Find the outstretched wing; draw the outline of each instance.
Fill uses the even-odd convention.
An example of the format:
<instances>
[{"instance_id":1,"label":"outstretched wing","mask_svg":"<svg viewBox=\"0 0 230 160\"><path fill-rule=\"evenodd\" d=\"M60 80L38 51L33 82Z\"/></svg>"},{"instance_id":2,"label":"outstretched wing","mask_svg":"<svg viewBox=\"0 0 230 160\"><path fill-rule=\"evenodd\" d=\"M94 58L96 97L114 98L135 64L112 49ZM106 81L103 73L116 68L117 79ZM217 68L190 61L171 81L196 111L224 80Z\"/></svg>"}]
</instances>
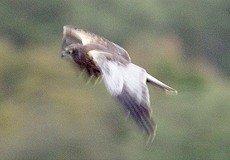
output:
<instances>
[{"instance_id":1,"label":"outstretched wing","mask_svg":"<svg viewBox=\"0 0 230 160\"><path fill-rule=\"evenodd\" d=\"M115 57L111 53L93 50L88 53L93 59L96 64L101 71L103 75L104 82L107 89L111 95L116 97L121 103L125 109L132 117L141 129L143 129L149 136L153 140L155 133L156 126L155 122L151 119L151 112L148 89L146 84L147 76L146 71L142 68L129 62L125 63L119 59L121 57Z\"/></svg>"},{"instance_id":2,"label":"outstretched wing","mask_svg":"<svg viewBox=\"0 0 230 160\"><path fill-rule=\"evenodd\" d=\"M63 41L68 41L70 45L71 44L75 42L78 43L80 43L84 45L93 44L95 44L103 46L104 50L102 51L108 52L113 54L118 55L130 62L131 61L127 51L118 45L108 40L93 33L87 32L81 29L76 29L78 28L68 25L67 25L63 27Z\"/></svg>"}]
</instances>

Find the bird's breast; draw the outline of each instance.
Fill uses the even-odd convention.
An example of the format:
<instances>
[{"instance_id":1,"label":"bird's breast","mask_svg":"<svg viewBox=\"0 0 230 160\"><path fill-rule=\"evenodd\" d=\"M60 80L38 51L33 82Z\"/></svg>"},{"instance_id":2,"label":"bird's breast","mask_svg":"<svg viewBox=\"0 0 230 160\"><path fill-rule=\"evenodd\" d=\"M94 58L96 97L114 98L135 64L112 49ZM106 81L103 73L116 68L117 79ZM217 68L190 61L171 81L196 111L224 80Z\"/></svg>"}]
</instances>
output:
<instances>
[{"instance_id":1,"label":"bird's breast","mask_svg":"<svg viewBox=\"0 0 230 160\"><path fill-rule=\"evenodd\" d=\"M92 59L92 58L87 55L83 55L79 57L74 57L75 64L76 62L79 65L80 69L85 70L87 71L85 72L87 72L89 76L93 76L92 75L97 77L100 76L100 72L101 73L99 69L96 65Z\"/></svg>"}]
</instances>

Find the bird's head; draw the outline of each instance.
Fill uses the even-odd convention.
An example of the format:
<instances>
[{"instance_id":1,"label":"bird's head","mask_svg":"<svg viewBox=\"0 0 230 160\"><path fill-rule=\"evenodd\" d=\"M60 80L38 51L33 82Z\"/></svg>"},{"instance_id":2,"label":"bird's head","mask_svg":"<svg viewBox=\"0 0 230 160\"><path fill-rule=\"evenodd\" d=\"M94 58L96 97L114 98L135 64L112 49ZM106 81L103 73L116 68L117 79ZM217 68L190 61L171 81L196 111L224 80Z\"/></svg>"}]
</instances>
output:
<instances>
[{"instance_id":1,"label":"bird's head","mask_svg":"<svg viewBox=\"0 0 230 160\"><path fill-rule=\"evenodd\" d=\"M61 58L69 58L67 57L72 58L75 60L76 60L80 58L82 54L83 46L82 44L72 44L64 48L63 49L61 53Z\"/></svg>"}]
</instances>

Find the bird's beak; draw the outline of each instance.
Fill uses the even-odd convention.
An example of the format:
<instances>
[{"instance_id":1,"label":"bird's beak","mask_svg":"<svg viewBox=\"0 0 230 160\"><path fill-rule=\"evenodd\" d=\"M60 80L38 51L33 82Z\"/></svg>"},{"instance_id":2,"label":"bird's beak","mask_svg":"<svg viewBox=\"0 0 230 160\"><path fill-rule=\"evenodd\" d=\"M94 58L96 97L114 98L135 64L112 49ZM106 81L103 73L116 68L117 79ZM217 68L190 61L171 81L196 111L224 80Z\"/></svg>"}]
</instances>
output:
<instances>
[{"instance_id":1,"label":"bird's beak","mask_svg":"<svg viewBox=\"0 0 230 160\"><path fill-rule=\"evenodd\" d=\"M61 54L61 58L63 58L69 55L65 52L67 51L62 51Z\"/></svg>"},{"instance_id":2,"label":"bird's beak","mask_svg":"<svg viewBox=\"0 0 230 160\"><path fill-rule=\"evenodd\" d=\"M72 56L66 51L62 51L61 54L61 58L67 60L68 61L72 61Z\"/></svg>"}]
</instances>

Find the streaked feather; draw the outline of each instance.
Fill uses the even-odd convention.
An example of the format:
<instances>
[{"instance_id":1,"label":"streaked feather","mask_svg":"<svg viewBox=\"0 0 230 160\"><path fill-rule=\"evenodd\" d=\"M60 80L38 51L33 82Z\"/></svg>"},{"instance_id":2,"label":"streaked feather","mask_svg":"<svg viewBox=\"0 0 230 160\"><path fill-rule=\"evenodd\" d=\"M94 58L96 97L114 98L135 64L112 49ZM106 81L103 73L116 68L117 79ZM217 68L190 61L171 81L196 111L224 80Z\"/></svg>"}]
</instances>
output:
<instances>
[{"instance_id":1,"label":"streaked feather","mask_svg":"<svg viewBox=\"0 0 230 160\"><path fill-rule=\"evenodd\" d=\"M93 33L88 32L81 29L78 29L72 26L67 25L63 27L63 33L64 37L68 37L68 39L72 39L72 42L75 41L81 42L84 45L91 44L95 44L104 46L107 52L121 56L128 61L130 61L130 58L126 50L118 45L102 37L98 36Z\"/></svg>"},{"instance_id":2,"label":"streaked feather","mask_svg":"<svg viewBox=\"0 0 230 160\"><path fill-rule=\"evenodd\" d=\"M118 45L108 40L93 33L87 32L81 29L78 29L72 26L63 26L63 42L62 47L63 51L62 56L67 56L73 58L75 63L77 63L81 69L86 71L90 77L94 76L103 78L105 85L107 89L110 94L118 99L122 105L124 109L134 120L137 124L149 137L149 141L152 141L154 139L156 131L156 124L153 120L151 114L152 112L149 99L149 93L147 85L147 82L162 89L167 93L177 93L177 91L171 87L163 83L149 74L142 68L132 63L128 54L127 51ZM69 49L72 49L70 53L76 53L71 55L67 53Z\"/></svg>"},{"instance_id":3,"label":"streaked feather","mask_svg":"<svg viewBox=\"0 0 230 160\"><path fill-rule=\"evenodd\" d=\"M126 111L128 112L138 125L143 130L150 136L154 139L155 133L155 129L156 125L151 116L151 109L149 99L149 94L148 89L146 84L147 76L146 71L142 68L136 65L131 63L125 64L118 61L108 61L106 57L110 54L94 50L89 52L89 55L93 56L93 59L101 70L105 84L107 89L111 95L116 97L121 103Z\"/></svg>"}]
</instances>

